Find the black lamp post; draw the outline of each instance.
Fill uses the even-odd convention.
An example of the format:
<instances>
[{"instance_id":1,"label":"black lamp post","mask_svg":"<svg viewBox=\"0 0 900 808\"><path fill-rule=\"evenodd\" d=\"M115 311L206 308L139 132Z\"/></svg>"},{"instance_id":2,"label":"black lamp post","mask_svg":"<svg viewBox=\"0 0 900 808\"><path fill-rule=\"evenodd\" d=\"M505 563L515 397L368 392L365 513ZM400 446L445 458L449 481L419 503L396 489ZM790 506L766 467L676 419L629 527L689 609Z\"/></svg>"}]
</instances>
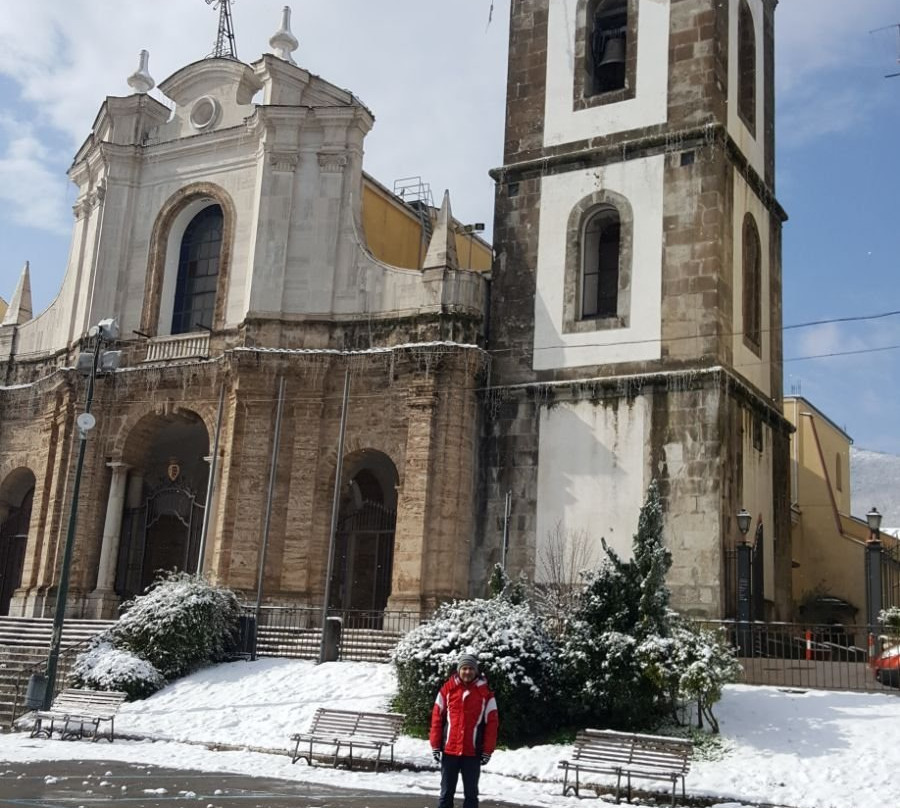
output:
<instances>
[{"instance_id":1,"label":"black lamp post","mask_svg":"<svg viewBox=\"0 0 900 808\"><path fill-rule=\"evenodd\" d=\"M865 572L866 594L867 618L871 649L877 653L876 641L879 631L878 615L882 608L883 593L882 588L882 545L880 539L880 531L882 516L874 506L866 515L866 519L869 530L869 537L865 547Z\"/></svg>"},{"instance_id":2,"label":"black lamp post","mask_svg":"<svg viewBox=\"0 0 900 808\"><path fill-rule=\"evenodd\" d=\"M880 528L883 516L874 506L866 515L866 519L870 532L869 541L880 541Z\"/></svg>"},{"instance_id":3,"label":"black lamp post","mask_svg":"<svg viewBox=\"0 0 900 808\"><path fill-rule=\"evenodd\" d=\"M738 526L741 536L737 546L737 618L739 626L739 647L745 656L751 656L749 624L751 613L751 547L747 540L747 536L752 519L751 515L743 506L736 516Z\"/></svg>"},{"instance_id":4,"label":"black lamp post","mask_svg":"<svg viewBox=\"0 0 900 808\"><path fill-rule=\"evenodd\" d=\"M96 375L100 372L111 372L118 367L121 353L117 351L102 351L102 346L117 339L119 334L118 323L113 319L106 319L90 329L89 335L96 339L93 351L79 354L76 370L87 375L88 383L85 411L77 417L76 422L79 432L79 444L67 533L59 580L51 641L44 682L43 707L48 710L53 699L69 583L70 571L77 521L80 487L88 434L96 422L91 412ZM29 690L33 689L30 682Z\"/></svg>"}]
</instances>

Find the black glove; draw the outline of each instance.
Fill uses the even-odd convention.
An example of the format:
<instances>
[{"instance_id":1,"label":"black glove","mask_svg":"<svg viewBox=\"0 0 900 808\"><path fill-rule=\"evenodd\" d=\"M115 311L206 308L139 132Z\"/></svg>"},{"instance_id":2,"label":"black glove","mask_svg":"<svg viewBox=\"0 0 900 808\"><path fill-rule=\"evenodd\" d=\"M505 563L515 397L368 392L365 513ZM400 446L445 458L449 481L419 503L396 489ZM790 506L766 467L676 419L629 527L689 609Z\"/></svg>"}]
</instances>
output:
<instances>
[{"instance_id":1,"label":"black glove","mask_svg":"<svg viewBox=\"0 0 900 808\"><path fill-rule=\"evenodd\" d=\"M480 758L480 762L483 767L488 764L491 758L491 755L486 753L481 753Z\"/></svg>"},{"instance_id":2,"label":"black glove","mask_svg":"<svg viewBox=\"0 0 900 808\"><path fill-rule=\"evenodd\" d=\"M436 763L440 763L441 761L442 754L440 750L436 749L432 750L432 754L433 758Z\"/></svg>"}]
</instances>

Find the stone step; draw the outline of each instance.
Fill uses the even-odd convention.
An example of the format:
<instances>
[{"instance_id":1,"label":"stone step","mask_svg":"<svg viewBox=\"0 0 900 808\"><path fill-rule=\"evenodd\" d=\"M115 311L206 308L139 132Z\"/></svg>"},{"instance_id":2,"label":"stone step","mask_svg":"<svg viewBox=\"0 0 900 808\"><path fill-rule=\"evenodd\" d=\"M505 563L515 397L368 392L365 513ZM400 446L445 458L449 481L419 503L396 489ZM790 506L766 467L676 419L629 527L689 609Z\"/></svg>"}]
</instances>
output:
<instances>
[{"instance_id":1,"label":"stone step","mask_svg":"<svg viewBox=\"0 0 900 808\"><path fill-rule=\"evenodd\" d=\"M52 619L40 618L0 617L0 646L49 648L53 627ZM112 621L86 620L66 620L63 625L62 642L64 646L80 643L107 629L112 625Z\"/></svg>"}]
</instances>

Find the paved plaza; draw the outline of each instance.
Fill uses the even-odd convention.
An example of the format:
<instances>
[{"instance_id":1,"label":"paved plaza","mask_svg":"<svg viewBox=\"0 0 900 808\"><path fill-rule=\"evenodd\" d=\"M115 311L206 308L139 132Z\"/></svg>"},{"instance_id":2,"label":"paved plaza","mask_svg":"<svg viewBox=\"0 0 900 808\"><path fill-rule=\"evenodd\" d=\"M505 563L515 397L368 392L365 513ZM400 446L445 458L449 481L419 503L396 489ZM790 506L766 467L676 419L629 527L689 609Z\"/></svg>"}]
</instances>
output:
<instances>
[{"instance_id":1,"label":"paved plaza","mask_svg":"<svg viewBox=\"0 0 900 808\"><path fill-rule=\"evenodd\" d=\"M53 761L22 764L0 764L0 808L31 806L35 808L91 808L115 806L123 808L252 808L393 808L433 808L437 799L436 795L416 795L334 788L319 784L251 777L237 774L172 770L142 764L98 761ZM482 801L481 808L525 808L507 803Z\"/></svg>"}]
</instances>

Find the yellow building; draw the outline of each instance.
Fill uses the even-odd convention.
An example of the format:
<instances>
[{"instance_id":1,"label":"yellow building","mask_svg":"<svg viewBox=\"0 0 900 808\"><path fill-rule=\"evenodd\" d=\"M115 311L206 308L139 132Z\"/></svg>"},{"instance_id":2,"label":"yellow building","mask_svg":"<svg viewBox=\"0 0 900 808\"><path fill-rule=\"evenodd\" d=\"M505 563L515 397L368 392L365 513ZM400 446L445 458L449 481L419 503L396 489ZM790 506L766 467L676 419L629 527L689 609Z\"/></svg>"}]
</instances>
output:
<instances>
[{"instance_id":1,"label":"yellow building","mask_svg":"<svg viewBox=\"0 0 900 808\"><path fill-rule=\"evenodd\" d=\"M792 583L796 619L805 621L827 623L864 623L866 619L865 545L871 534L865 519L851 516L850 455L851 437L803 397L793 396L784 399L784 414L796 429L791 439L791 533L793 566ZM893 545L898 541L891 536L881 535L884 545Z\"/></svg>"},{"instance_id":2,"label":"yellow building","mask_svg":"<svg viewBox=\"0 0 900 808\"><path fill-rule=\"evenodd\" d=\"M363 174L362 211L363 226L367 247L376 259L393 266L421 270L438 211L427 185L417 178L401 182L401 187L391 191L369 175ZM483 225L464 225L454 219L451 224L455 235L458 264L460 268L487 272L491 269L492 247L477 234Z\"/></svg>"},{"instance_id":3,"label":"yellow building","mask_svg":"<svg viewBox=\"0 0 900 808\"><path fill-rule=\"evenodd\" d=\"M7 309L7 303L0 297L0 321L4 317Z\"/></svg>"}]
</instances>

